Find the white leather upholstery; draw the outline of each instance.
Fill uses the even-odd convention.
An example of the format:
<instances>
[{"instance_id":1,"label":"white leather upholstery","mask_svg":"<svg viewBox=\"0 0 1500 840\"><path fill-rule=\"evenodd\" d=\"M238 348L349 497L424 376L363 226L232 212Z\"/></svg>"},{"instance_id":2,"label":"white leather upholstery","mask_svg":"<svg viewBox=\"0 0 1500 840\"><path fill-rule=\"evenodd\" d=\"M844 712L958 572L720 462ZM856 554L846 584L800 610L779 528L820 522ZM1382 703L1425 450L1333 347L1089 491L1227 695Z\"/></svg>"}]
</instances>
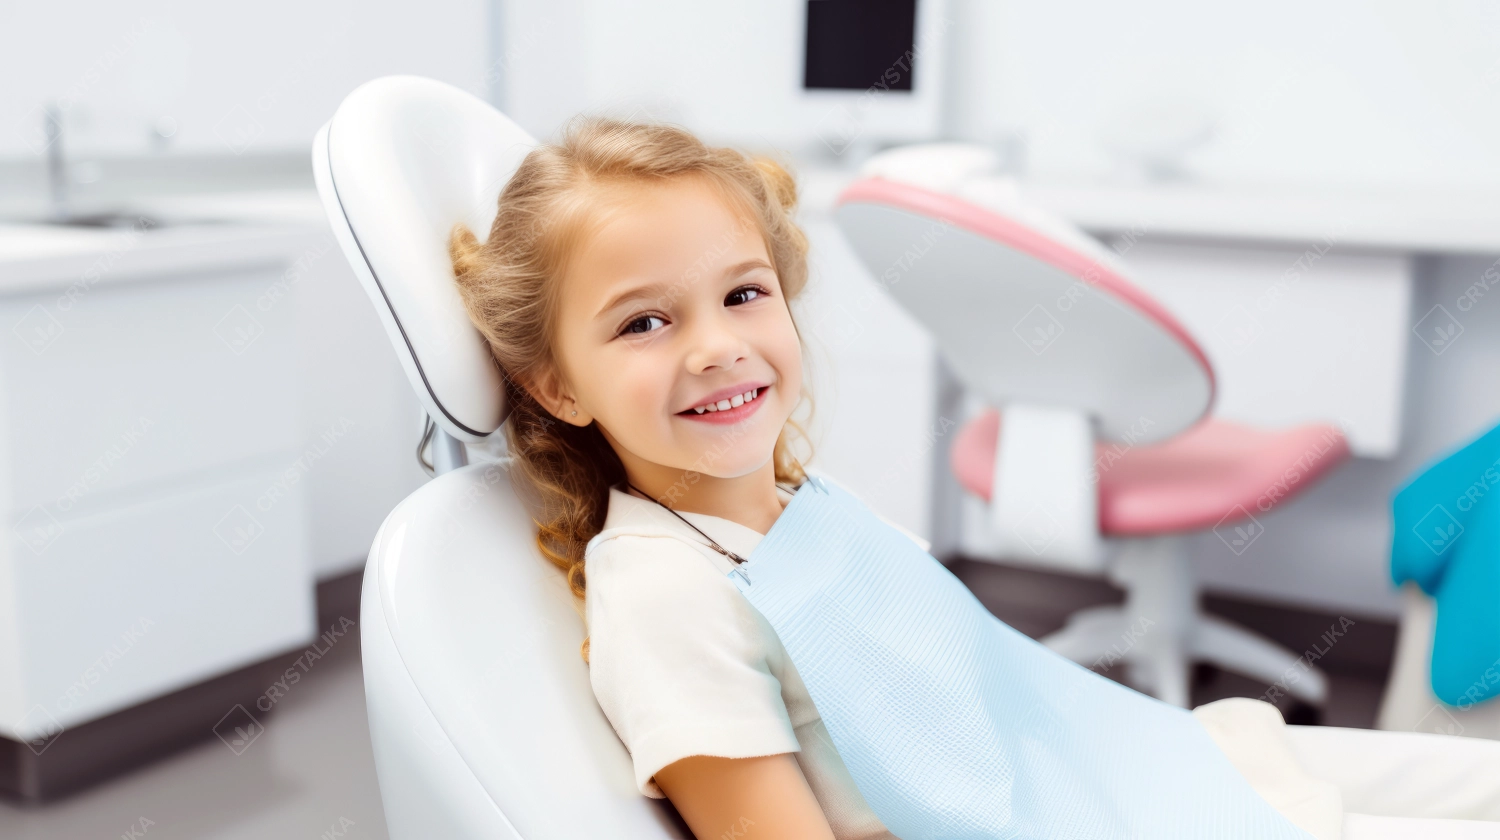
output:
<instances>
[{"instance_id":1,"label":"white leather upholstery","mask_svg":"<svg viewBox=\"0 0 1500 840\"><path fill-rule=\"evenodd\" d=\"M367 561L361 608L361 639L371 739L390 836L396 840L536 839L601 837L692 838L668 803L646 798L635 788L629 755L596 703L579 649L586 630L561 572L541 556L534 541L535 527L503 464L485 462L444 473L403 500L382 524ZM534 141L488 104L460 90L428 79L399 76L374 80L353 91L318 135L313 151L318 187L339 243L369 295L425 409L455 439L479 443L497 431L506 415L499 372L459 298L445 244L452 224L461 220L482 237L487 236L500 191Z\"/></svg>"},{"instance_id":2,"label":"white leather upholstery","mask_svg":"<svg viewBox=\"0 0 1500 840\"><path fill-rule=\"evenodd\" d=\"M463 222L483 241L496 214L498 194L535 142L527 133L487 103L455 87L422 77L392 76L370 81L351 92L314 140L313 159L316 182L338 242L373 303L425 410L455 439L479 443L501 426L505 413L501 375L479 333L469 322L454 281L446 240L454 223Z\"/></svg>"},{"instance_id":3,"label":"white leather upholstery","mask_svg":"<svg viewBox=\"0 0 1500 840\"><path fill-rule=\"evenodd\" d=\"M874 155L861 165L860 176L876 176L919 185L937 192L955 191L974 179L993 175L999 169L999 156L992 148L978 144L958 143L927 143L895 147Z\"/></svg>"},{"instance_id":4,"label":"white leather upholstery","mask_svg":"<svg viewBox=\"0 0 1500 840\"><path fill-rule=\"evenodd\" d=\"M646 799L635 788L629 755L595 701L579 650L586 631L560 571L539 555L528 509L514 491L503 464L474 464L439 476L404 500L380 527L366 569L361 612L361 634L370 729L389 830L393 840L489 838L692 838L665 800Z\"/></svg>"}]
</instances>

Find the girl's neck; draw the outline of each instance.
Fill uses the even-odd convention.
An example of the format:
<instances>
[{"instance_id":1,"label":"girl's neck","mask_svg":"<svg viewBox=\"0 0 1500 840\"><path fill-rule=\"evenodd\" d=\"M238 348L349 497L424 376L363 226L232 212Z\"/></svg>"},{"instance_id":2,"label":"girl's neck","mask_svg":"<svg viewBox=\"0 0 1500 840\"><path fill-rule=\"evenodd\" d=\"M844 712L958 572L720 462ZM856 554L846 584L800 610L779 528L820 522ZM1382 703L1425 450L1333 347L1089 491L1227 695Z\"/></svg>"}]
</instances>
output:
<instances>
[{"instance_id":1,"label":"girl's neck","mask_svg":"<svg viewBox=\"0 0 1500 840\"><path fill-rule=\"evenodd\" d=\"M774 463L770 460L753 472L733 478L721 478L646 462L631 457L625 463L627 478L630 484L649 495L653 499L676 511L705 514L735 522L762 534L769 531L784 507L776 491Z\"/></svg>"}]
</instances>

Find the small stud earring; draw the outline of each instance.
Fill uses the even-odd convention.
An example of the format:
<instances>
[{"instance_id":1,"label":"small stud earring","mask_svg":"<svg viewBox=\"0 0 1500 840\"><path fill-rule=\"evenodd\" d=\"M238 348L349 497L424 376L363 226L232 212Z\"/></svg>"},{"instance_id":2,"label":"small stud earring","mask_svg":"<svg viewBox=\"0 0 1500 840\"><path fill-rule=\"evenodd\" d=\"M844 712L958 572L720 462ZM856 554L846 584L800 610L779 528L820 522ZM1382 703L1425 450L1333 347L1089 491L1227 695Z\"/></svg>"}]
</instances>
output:
<instances>
[{"instance_id":1,"label":"small stud earring","mask_svg":"<svg viewBox=\"0 0 1500 840\"><path fill-rule=\"evenodd\" d=\"M575 410L574 409L571 413L571 416L575 416L577 415L577 411Z\"/></svg>"}]
</instances>

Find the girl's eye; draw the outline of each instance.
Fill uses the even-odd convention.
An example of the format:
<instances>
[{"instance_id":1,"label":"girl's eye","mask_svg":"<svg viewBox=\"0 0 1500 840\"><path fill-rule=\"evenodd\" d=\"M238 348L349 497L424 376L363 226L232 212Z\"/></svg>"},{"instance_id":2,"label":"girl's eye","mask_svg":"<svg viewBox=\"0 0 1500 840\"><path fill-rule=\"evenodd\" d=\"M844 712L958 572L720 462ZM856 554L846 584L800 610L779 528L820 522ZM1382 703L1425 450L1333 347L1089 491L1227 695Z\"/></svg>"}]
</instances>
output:
<instances>
[{"instance_id":1,"label":"girl's eye","mask_svg":"<svg viewBox=\"0 0 1500 840\"><path fill-rule=\"evenodd\" d=\"M764 290L754 286L746 286L735 290L728 295L725 300L725 304L728 306L740 305L756 298L765 293Z\"/></svg>"},{"instance_id":2,"label":"girl's eye","mask_svg":"<svg viewBox=\"0 0 1500 840\"><path fill-rule=\"evenodd\" d=\"M665 319L655 315L642 315L627 323L621 331L620 335L648 333L660 325L665 325Z\"/></svg>"}]
</instances>

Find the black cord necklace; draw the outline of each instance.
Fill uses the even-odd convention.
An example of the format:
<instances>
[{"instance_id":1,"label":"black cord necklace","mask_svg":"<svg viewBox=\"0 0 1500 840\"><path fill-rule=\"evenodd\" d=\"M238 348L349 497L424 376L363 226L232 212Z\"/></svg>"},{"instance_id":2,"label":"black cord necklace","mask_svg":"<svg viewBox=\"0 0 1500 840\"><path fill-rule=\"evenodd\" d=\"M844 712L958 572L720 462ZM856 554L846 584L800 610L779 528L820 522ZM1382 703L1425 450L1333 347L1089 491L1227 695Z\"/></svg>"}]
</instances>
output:
<instances>
[{"instance_id":1,"label":"black cord necklace","mask_svg":"<svg viewBox=\"0 0 1500 840\"><path fill-rule=\"evenodd\" d=\"M733 552L722 547L708 535L676 511L672 509L633 485L627 480L625 485L648 500L652 501L671 513L705 538L713 549L737 564L745 563L746 559ZM776 486L786 488L791 494L796 494L797 488L787 488L780 485Z\"/></svg>"}]
</instances>

